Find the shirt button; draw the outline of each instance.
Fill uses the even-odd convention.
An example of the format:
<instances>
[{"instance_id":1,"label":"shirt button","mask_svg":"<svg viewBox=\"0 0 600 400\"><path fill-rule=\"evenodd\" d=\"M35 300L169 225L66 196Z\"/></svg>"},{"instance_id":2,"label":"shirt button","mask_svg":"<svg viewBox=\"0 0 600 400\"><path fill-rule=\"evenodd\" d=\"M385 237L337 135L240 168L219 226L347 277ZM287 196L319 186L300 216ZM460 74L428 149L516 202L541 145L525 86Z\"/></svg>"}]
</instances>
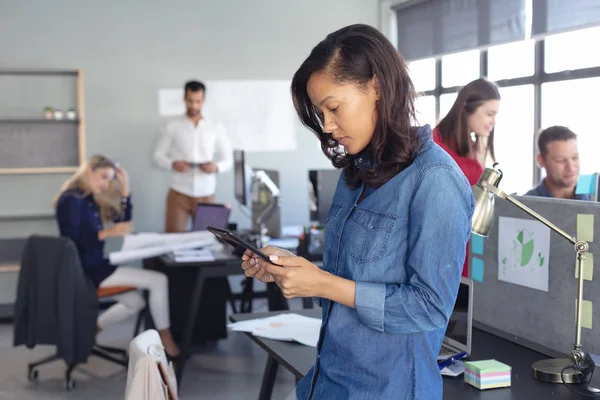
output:
<instances>
[{"instance_id":1,"label":"shirt button","mask_svg":"<svg viewBox=\"0 0 600 400\"><path fill-rule=\"evenodd\" d=\"M362 158L359 158L358 161L361 162L362 162Z\"/></svg>"}]
</instances>

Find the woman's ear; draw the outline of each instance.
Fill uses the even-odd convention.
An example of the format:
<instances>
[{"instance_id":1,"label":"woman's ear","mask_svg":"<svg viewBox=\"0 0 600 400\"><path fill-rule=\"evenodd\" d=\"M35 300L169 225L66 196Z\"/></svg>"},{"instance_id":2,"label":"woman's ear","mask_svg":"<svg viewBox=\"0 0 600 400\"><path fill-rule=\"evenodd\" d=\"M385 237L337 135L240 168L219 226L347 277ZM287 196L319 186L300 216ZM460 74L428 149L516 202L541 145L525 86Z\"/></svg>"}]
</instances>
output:
<instances>
[{"instance_id":1,"label":"woman's ear","mask_svg":"<svg viewBox=\"0 0 600 400\"><path fill-rule=\"evenodd\" d=\"M379 101L380 99L381 88L379 80L377 76L378 75L374 75L369 84L370 89L372 90L376 101Z\"/></svg>"}]
</instances>

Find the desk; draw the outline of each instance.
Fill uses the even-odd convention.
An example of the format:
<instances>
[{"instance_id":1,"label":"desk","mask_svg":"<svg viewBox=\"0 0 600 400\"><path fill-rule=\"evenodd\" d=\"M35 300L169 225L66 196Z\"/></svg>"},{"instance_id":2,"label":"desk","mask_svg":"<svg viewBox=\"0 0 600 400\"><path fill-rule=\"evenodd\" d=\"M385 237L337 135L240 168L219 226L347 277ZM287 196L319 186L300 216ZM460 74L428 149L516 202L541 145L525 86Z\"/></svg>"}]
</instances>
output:
<instances>
[{"instance_id":1,"label":"desk","mask_svg":"<svg viewBox=\"0 0 600 400\"><path fill-rule=\"evenodd\" d=\"M514 400L553 399L582 399L582 396L572 393L563 384L552 384L539 381L533 377L531 366L534 361L549 358L541 354L477 329L473 329L471 360L495 359L512 366L511 383L511 388L490 389L482 391L469 385L464 382L464 374L456 378L443 377L444 386L443 393L444 398L453 399ZM263 377L259 400L267 400L271 398L271 393L279 363L295 375L297 381L303 377L314 363L316 349L298 344L256 337L249 333L245 334L267 352L269 356ZM262 313L258 314L236 314L229 317L234 322L274 315L278 313ZM321 310L315 310L296 311L299 314L311 317L321 317ZM577 385L577 389L584 390L582 385Z\"/></svg>"},{"instance_id":2,"label":"desk","mask_svg":"<svg viewBox=\"0 0 600 400\"><path fill-rule=\"evenodd\" d=\"M192 353L191 348L192 337L197 318L205 281L208 278L226 278L232 275L239 275L243 273L241 267L241 261L239 257L225 251L219 252L214 251L215 261L193 262L177 262L171 257L166 255L159 257L143 260L144 268L161 272L169 276L175 274L187 273L195 277L192 288L191 297L189 298L187 315L185 319L180 342L181 357L180 361L176 364L176 374L178 383L181 383L183 372L188 359Z\"/></svg>"},{"instance_id":3,"label":"desk","mask_svg":"<svg viewBox=\"0 0 600 400\"><path fill-rule=\"evenodd\" d=\"M185 366L192 353L192 338L197 322L200 304L206 278L226 278L230 276L243 274L241 267L241 257L231 253L231 249L227 246L223 251L213 251L215 261L189 262L178 262L168 255L143 260L143 265L145 269L155 270L163 273L170 279L170 297L173 297L176 287L171 283L183 275L188 279L193 280L190 298L185 297L185 305L187 312L183 319L183 327L180 340L181 359L176 365L176 378L180 384ZM275 284L269 284L268 292L269 310L273 311L287 309L287 302ZM252 303L253 291L252 285L247 285L242 296L242 312L252 308L247 305ZM305 308L312 308L312 299L308 298L302 300ZM146 327L154 326L151 322L147 320ZM223 319L227 310L223 309ZM222 328L226 333L225 322ZM174 305L171 300L171 309ZM229 290L226 295L230 296ZM171 316L175 315L172 310Z\"/></svg>"}]
</instances>

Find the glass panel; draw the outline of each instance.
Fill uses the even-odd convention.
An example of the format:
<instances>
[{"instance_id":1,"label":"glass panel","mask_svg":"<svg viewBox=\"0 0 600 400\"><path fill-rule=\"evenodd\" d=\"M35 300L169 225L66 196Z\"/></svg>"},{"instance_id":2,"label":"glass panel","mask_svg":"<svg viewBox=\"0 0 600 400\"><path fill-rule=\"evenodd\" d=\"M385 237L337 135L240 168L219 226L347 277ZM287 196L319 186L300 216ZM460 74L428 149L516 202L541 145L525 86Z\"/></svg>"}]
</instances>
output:
<instances>
[{"instance_id":1,"label":"glass panel","mask_svg":"<svg viewBox=\"0 0 600 400\"><path fill-rule=\"evenodd\" d=\"M442 94L440 97L440 115L439 119L441 120L450 110L452 106L458 95L458 93L451 93L447 94Z\"/></svg>"},{"instance_id":2,"label":"glass panel","mask_svg":"<svg viewBox=\"0 0 600 400\"><path fill-rule=\"evenodd\" d=\"M441 60L442 64L442 86L445 87L464 86L471 81L480 77L480 50L472 50L443 56Z\"/></svg>"},{"instance_id":3,"label":"glass panel","mask_svg":"<svg viewBox=\"0 0 600 400\"><path fill-rule=\"evenodd\" d=\"M600 51L597 50L600 39L600 27L595 27L587 29L547 36L545 39L545 71L549 73L577 69L600 66Z\"/></svg>"},{"instance_id":4,"label":"glass panel","mask_svg":"<svg viewBox=\"0 0 600 400\"><path fill-rule=\"evenodd\" d=\"M411 78L417 92L421 92L434 89L435 87L435 58L429 58L408 63L408 66L410 73Z\"/></svg>"},{"instance_id":5,"label":"glass panel","mask_svg":"<svg viewBox=\"0 0 600 400\"><path fill-rule=\"evenodd\" d=\"M426 124L430 125L432 129L434 128L436 123L435 112L435 96L421 96L416 99L415 104L416 111L417 125L422 126Z\"/></svg>"},{"instance_id":6,"label":"glass panel","mask_svg":"<svg viewBox=\"0 0 600 400\"><path fill-rule=\"evenodd\" d=\"M495 148L496 160L500 163L499 168L505 173L500 186L505 192L510 194L514 193L523 194L533 187L534 155L534 89L532 84L519 86L500 88L501 99L499 113L496 119L495 136Z\"/></svg>"},{"instance_id":7,"label":"glass panel","mask_svg":"<svg viewBox=\"0 0 600 400\"><path fill-rule=\"evenodd\" d=\"M530 76L534 74L534 61L535 53L534 46L535 42L531 40L494 46L488 48L488 78L493 81L507 79Z\"/></svg>"},{"instance_id":8,"label":"glass panel","mask_svg":"<svg viewBox=\"0 0 600 400\"><path fill-rule=\"evenodd\" d=\"M598 162L598 150L600 143L600 137L596 129L598 109L597 95L600 90L600 77L586 79L554 82L542 84L542 127L546 128L555 125L564 125L578 135L578 147L580 155L580 173L589 174L600 171L600 162Z\"/></svg>"}]
</instances>

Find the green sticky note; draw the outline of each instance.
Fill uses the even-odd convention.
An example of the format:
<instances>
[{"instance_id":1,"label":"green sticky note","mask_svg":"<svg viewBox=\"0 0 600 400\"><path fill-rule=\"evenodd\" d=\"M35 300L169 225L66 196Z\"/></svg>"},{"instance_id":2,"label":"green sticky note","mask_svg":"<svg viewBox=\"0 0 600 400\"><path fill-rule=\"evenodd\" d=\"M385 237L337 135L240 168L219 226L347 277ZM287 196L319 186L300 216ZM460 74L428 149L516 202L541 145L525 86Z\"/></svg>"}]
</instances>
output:
<instances>
[{"instance_id":1,"label":"green sticky note","mask_svg":"<svg viewBox=\"0 0 600 400\"><path fill-rule=\"evenodd\" d=\"M577 239L582 240L588 242L593 242L594 238L594 214L577 214Z\"/></svg>"},{"instance_id":2,"label":"green sticky note","mask_svg":"<svg viewBox=\"0 0 600 400\"><path fill-rule=\"evenodd\" d=\"M586 253L584 263L584 279L590 281L594 280L593 279L594 259L594 257L593 253ZM579 279L579 266L576 258L575 277L577 279Z\"/></svg>"},{"instance_id":3,"label":"green sticky note","mask_svg":"<svg viewBox=\"0 0 600 400\"><path fill-rule=\"evenodd\" d=\"M582 312L581 319L581 324L582 328L592 329L592 318L593 304L592 302L587 300L583 300L581 314ZM577 304L577 299L576 301L576 306Z\"/></svg>"},{"instance_id":4,"label":"green sticky note","mask_svg":"<svg viewBox=\"0 0 600 400\"><path fill-rule=\"evenodd\" d=\"M464 362L464 366L466 369L470 369L476 372L480 372L485 371L483 372L488 373L510 371L511 367L494 359L489 360L475 361L470 361Z\"/></svg>"}]
</instances>

